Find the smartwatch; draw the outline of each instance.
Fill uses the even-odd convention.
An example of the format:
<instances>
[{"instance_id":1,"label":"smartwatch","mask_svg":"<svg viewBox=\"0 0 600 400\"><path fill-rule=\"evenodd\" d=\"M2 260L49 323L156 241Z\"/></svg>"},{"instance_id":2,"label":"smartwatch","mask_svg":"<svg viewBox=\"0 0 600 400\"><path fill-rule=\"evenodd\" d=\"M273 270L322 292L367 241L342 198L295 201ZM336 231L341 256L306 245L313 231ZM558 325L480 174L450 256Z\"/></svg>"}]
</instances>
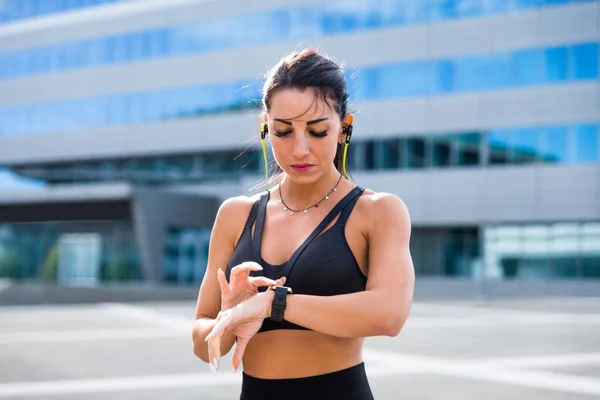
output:
<instances>
[{"instance_id":1,"label":"smartwatch","mask_svg":"<svg viewBox=\"0 0 600 400\"><path fill-rule=\"evenodd\" d=\"M286 306L286 299L288 293L292 293L292 289L288 287L282 286L271 286L270 289L275 291L275 295L273 300L270 319L277 322L282 322L284 319L284 313Z\"/></svg>"}]
</instances>

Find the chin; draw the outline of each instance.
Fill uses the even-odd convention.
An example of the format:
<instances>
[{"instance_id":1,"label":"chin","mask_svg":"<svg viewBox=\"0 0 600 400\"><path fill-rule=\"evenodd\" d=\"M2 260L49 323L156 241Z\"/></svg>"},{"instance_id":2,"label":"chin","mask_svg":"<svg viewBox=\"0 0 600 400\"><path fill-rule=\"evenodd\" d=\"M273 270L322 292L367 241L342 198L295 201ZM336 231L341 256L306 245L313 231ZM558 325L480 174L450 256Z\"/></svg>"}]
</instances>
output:
<instances>
[{"instance_id":1,"label":"chin","mask_svg":"<svg viewBox=\"0 0 600 400\"><path fill-rule=\"evenodd\" d=\"M288 168L290 169L285 170L286 174L296 183L303 184L307 184L316 182L320 176L317 172L315 167L313 167L314 171L308 171L302 172L298 171L293 168Z\"/></svg>"}]
</instances>

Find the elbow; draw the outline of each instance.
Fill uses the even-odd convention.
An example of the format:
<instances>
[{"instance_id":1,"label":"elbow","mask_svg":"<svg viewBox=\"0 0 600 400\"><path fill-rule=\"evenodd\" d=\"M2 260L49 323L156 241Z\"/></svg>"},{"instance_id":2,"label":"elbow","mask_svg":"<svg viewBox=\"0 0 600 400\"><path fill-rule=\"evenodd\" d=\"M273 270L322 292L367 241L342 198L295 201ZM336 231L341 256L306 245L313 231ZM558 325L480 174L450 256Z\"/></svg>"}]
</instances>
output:
<instances>
[{"instance_id":1,"label":"elbow","mask_svg":"<svg viewBox=\"0 0 600 400\"><path fill-rule=\"evenodd\" d=\"M388 309L388 317L384 319L386 322L384 328L384 336L395 337L399 335L407 320L412 306L412 299L408 301L403 300L397 303L392 307Z\"/></svg>"},{"instance_id":2,"label":"elbow","mask_svg":"<svg viewBox=\"0 0 600 400\"><path fill-rule=\"evenodd\" d=\"M205 348L200 348L202 347L195 342L194 341L193 347L193 351L194 355L206 363L208 363L208 355Z\"/></svg>"},{"instance_id":3,"label":"elbow","mask_svg":"<svg viewBox=\"0 0 600 400\"><path fill-rule=\"evenodd\" d=\"M402 329L405 320L402 318L395 318L388 322L388 323L384 331L385 336L394 337L398 336Z\"/></svg>"},{"instance_id":4,"label":"elbow","mask_svg":"<svg viewBox=\"0 0 600 400\"><path fill-rule=\"evenodd\" d=\"M199 333L199 331L195 326L192 331L193 353L197 357L206 363L208 363L208 350L207 345Z\"/></svg>"}]
</instances>

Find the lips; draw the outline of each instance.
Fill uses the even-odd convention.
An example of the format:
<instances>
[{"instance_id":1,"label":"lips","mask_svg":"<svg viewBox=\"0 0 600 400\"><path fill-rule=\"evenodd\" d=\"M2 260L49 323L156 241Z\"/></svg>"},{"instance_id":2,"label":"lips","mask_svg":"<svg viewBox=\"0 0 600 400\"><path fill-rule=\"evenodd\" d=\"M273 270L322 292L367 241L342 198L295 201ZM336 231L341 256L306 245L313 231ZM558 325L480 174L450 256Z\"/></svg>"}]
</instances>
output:
<instances>
[{"instance_id":1,"label":"lips","mask_svg":"<svg viewBox=\"0 0 600 400\"><path fill-rule=\"evenodd\" d=\"M296 165L292 165L292 168L297 171L301 172L305 172L309 170L314 166L310 164L294 164Z\"/></svg>"}]
</instances>

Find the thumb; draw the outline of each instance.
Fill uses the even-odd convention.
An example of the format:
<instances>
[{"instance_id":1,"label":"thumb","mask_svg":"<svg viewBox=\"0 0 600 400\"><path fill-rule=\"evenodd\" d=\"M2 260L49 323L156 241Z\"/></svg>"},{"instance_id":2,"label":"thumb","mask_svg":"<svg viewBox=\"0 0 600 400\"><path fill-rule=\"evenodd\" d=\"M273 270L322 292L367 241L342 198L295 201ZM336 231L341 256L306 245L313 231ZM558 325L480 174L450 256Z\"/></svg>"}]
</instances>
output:
<instances>
[{"instance_id":1,"label":"thumb","mask_svg":"<svg viewBox=\"0 0 600 400\"><path fill-rule=\"evenodd\" d=\"M282 286L284 285L286 281L286 277L285 276L280 278L276 281L276 285L278 286Z\"/></svg>"},{"instance_id":2,"label":"thumb","mask_svg":"<svg viewBox=\"0 0 600 400\"><path fill-rule=\"evenodd\" d=\"M228 295L230 291L228 282L227 281L224 273L220 267L217 271L217 279L223 296L224 296Z\"/></svg>"},{"instance_id":3,"label":"thumb","mask_svg":"<svg viewBox=\"0 0 600 400\"><path fill-rule=\"evenodd\" d=\"M249 280L253 286L257 287L277 285L277 281L268 278L263 276L258 276L260 277L250 277Z\"/></svg>"}]
</instances>

